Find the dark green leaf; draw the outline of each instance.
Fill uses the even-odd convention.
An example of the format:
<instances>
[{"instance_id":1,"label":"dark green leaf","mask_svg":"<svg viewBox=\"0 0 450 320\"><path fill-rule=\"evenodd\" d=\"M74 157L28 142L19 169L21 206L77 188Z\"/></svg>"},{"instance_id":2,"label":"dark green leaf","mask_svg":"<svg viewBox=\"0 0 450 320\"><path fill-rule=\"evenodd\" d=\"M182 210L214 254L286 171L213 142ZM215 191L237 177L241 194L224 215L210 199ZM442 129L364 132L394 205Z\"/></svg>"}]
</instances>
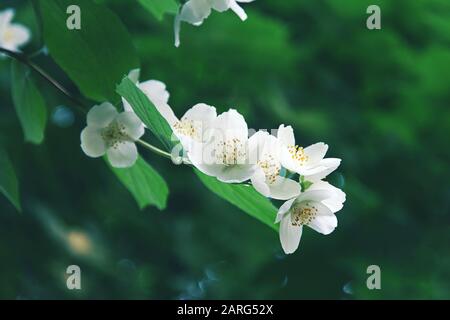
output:
<instances>
[{"instance_id":1,"label":"dark green leaf","mask_svg":"<svg viewBox=\"0 0 450 320\"><path fill-rule=\"evenodd\" d=\"M154 168L143 159L139 157L135 165L129 168L122 169L110 167L111 169L132 194L140 207L142 209L149 205L154 205L162 211L166 206L168 196L169 192L168 187L165 181Z\"/></svg>"},{"instance_id":2,"label":"dark green leaf","mask_svg":"<svg viewBox=\"0 0 450 320\"><path fill-rule=\"evenodd\" d=\"M134 111L138 116L163 144L167 149L168 151L171 150L174 144L171 140L172 134L172 130L166 120L161 115L153 104L143 92L127 77L125 77L117 88L117 92L129 102Z\"/></svg>"},{"instance_id":3,"label":"dark green leaf","mask_svg":"<svg viewBox=\"0 0 450 320\"><path fill-rule=\"evenodd\" d=\"M174 0L138 0L139 2L144 7L155 16L158 20L162 20L164 14L176 14L178 11L178 5L176 1Z\"/></svg>"},{"instance_id":4,"label":"dark green leaf","mask_svg":"<svg viewBox=\"0 0 450 320\"><path fill-rule=\"evenodd\" d=\"M0 192L6 196L12 204L16 207L18 211L21 211L21 208L19 196L18 183L16 175L14 169L8 156L5 150L0 147Z\"/></svg>"},{"instance_id":5,"label":"dark green leaf","mask_svg":"<svg viewBox=\"0 0 450 320\"><path fill-rule=\"evenodd\" d=\"M116 83L129 71L139 66L139 62L129 34L118 17L104 5L97 4L89 0L39 0L42 16L45 42L52 56L55 60L76 84L85 96L97 101L116 101L115 88ZM79 5L81 12L81 30L69 30L66 23L70 15L65 12L70 5Z\"/></svg>"},{"instance_id":6,"label":"dark green leaf","mask_svg":"<svg viewBox=\"0 0 450 320\"><path fill-rule=\"evenodd\" d=\"M278 209L266 198L257 192L252 186L239 184L229 184L220 182L216 178L208 176L196 170L194 171L206 187L217 195L231 203L253 217L259 220L273 229L278 231L278 226L274 223Z\"/></svg>"},{"instance_id":7,"label":"dark green leaf","mask_svg":"<svg viewBox=\"0 0 450 320\"><path fill-rule=\"evenodd\" d=\"M47 120L47 111L44 99L31 78L31 72L29 68L18 62L12 60L11 78L12 97L18 117L21 123L26 141L38 144L42 143Z\"/></svg>"}]
</instances>

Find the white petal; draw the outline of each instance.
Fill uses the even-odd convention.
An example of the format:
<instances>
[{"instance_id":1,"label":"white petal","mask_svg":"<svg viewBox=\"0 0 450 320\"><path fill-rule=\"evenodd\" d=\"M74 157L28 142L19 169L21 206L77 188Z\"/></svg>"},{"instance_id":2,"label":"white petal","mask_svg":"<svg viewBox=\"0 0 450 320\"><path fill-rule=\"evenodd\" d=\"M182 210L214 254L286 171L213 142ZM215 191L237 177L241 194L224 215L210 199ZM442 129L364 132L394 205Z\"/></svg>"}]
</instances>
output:
<instances>
[{"instance_id":1,"label":"white petal","mask_svg":"<svg viewBox=\"0 0 450 320\"><path fill-rule=\"evenodd\" d=\"M215 122L214 127L217 132L213 133L227 139L232 139L236 138L241 140L242 143L245 143L248 139L248 128L245 120L243 116L233 109L230 110L221 114L216 118Z\"/></svg>"},{"instance_id":2,"label":"white petal","mask_svg":"<svg viewBox=\"0 0 450 320\"><path fill-rule=\"evenodd\" d=\"M131 139L136 140L137 140L144 135L144 129L145 131L143 124L136 114L132 112L123 112L117 116L116 119L117 122L125 127L125 130L127 134Z\"/></svg>"},{"instance_id":3,"label":"white petal","mask_svg":"<svg viewBox=\"0 0 450 320\"><path fill-rule=\"evenodd\" d=\"M346 199L346 195L341 189L337 188L334 186L325 181L320 181L313 183L308 189L308 191L313 190L328 190L332 193L331 197L324 200L321 202L324 204L334 213L342 209L343 207L343 203L344 203Z\"/></svg>"},{"instance_id":4,"label":"white petal","mask_svg":"<svg viewBox=\"0 0 450 320\"><path fill-rule=\"evenodd\" d=\"M251 136L248 140L248 148L250 163L256 163L260 160L262 159L265 147L266 141L267 138L268 140L269 133L265 131L260 130Z\"/></svg>"},{"instance_id":5,"label":"white petal","mask_svg":"<svg viewBox=\"0 0 450 320\"><path fill-rule=\"evenodd\" d=\"M170 126L172 126L179 121L171 107L167 104L159 104L154 106L156 107L156 108L161 115L167 122Z\"/></svg>"},{"instance_id":6,"label":"white petal","mask_svg":"<svg viewBox=\"0 0 450 320\"><path fill-rule=\"evenodd\" d=\"M196 162L192 160L192 152L189 152L188 155L191 162L193 166L203 173L209 176L216 177L221 173L222 167L222 166L214 164L207 164L200 162Z\"/></svg>"},{"instance_id":7,"label":"white petal","mask_svg":"<svg viewBox=\"0 0 450 320\"><path fill-rule=\"evenodd\" d=\"M87 122L88 126L100 128L104 128L110 124L116 117L118 113L115 107L109 102L105 102L100 105L97 105L91 108L87 115Z\"/></svg>"},{"instance_id":8,"label":"white petal","mask_svg":"<svg viewBox=\"0 0 450 320\"><path fill-rule=\"evenodd\" d=\"M81 147L83 151L87 156L95 158L99 157L104 155L106 151L106 145L101 135L101 129L87 126L81 133Z\"/></svg>"},{"instance_id":9,"label":"white petal","mask_svg":"<svg viewBox=\"0 0 450 320\"><path fill-rule=\"evenodd\" d=\"M287 147L283 147L281 150L280 155L280 161L283 167L292 172L301 173L303 169L302 167L298 165L298 164L292 157L292 156Z\"/></svg>"},{"instance_id":10,"label":"white petal","mask_svg":"<svg viewBox=\"0 0 450 320\"><path fill-rule=\"evenodd\" d=\"M195 131L193 136L189 138L193 139L203 142L210 140L210 135L213 134L214 130L211 130L217 116L216 108L203 103L195 105L186 112L180 121L186 121L190 122L193 126ZM181 141L183 138L183 132L179 133L175 130Z\"/></svg>"},{"instance_id":11,"label":"white petal","mask_svg":"<svg viewBox=\"0 0 450 320\"><path fill-rule=\"evenodd\" d=\"M223 12L229 9L230 7L230 2L233 0L209 0L211 1L211 5L213 9L219 12Z\"/></svg>"},{"instance_id":12,"label":"white petal","mask_svg":"<svg viewBox=\"0 0 450 320\"><path fill-rule=\"evenodd\" d=\"M258 160L265 160L263 159L266 155L272 157L274 161L279 161L281 154L281 145L279 140L274 136L265 131L260 130L253 135L249 138L249 149L258 155Z\"/></svg>"},{"instance_id":13,"label":"white petal","mask_svg":"<svg viewBox=\"0 0 450 320\"><path fill-rule=\"evenodd\" d=\"M212 106L202 103L200 103L195 105L186 112L182 118L182 120L199 121L206 123L211 123L216 119L217 115L216 108Z\"/></svg>"},{"instance_id":14,"label":"white petal","mask_svg":"<svg viewBox=\"0 0 450 320\"><path fill-rule=\"evenodd\" d=\"M244 182L250 179L254 174L256 169L256 165L248 165L242 164L244 165L221 166L219 171L216 176L218 180L227 183L239 183Z\"/></svg>"},{"instance_id":15,"label":"white petal","mask_svg":"<svg viewBox=\"0 0 450 320\"><path fill-rule=\"evenodd\" d=\"M276 137L272 135L267 135L264 141L263 153L269 155L270 155L275 159L273 160L279 161L281 156L281 154L282 146L280 142Z\"/></svg>"},{"instance_id":16,"label":"white petal","mask_svg":"<svg viewBox=\"0 0 450 320\"><path fill-rule=\"evenodd\" d=\"M294 146L295 144L295 138L293 130L294 129L290 126L285 127L282 123L278 129L277 133L277 137L280 141L280 142L286 146Z\"/></svg>"},{"instance_id":17,"label":"white petal","mask_svg":"<svg viewBox=\"0 0 450 320\"><path fill-rule=\"evenodd\" d=\"M200 143L193 140L188 153L188 157L192 164L199 170L207 175L216 177L221 181L229 183L239 183L250 179L254 175L257 165L241 164L226 166L222 164L217 164L214 156L212 153L214 143Z\"/></svg>"},{"instance_id":18,"label":"white petal","mask_svg":"<svg viewBox=\"0 0 450 320\"><path fill-rule=\"evenodd\" d=\"M166 86L163 82L156 80L149 80L139 84L139 88L143 91L152 102L152 103L156 105L161 104L167 104L170 97L170 95L166 88Z\"/></svg>"},{"instance_id":19,"label":"white petal","mask_svg":"<svg viewBox=\"0 0 450 320\"><path fill-rule=\"evenodd\" d=\"M133 142L123 141L118 144L115 148L109 148L107 151L108 160L113 167L120 168L124 168L133 166L136 161L138 157L138 154L136 146Z\"/></svg>"},{"instance_id":20,"label":"white petal","mask_svg":"<svg viewBox=\"0 0 450 320\"><path fill-rule=\"evenodd\" d=\"M297 172L301 175L308 179L305 179L311 181L316 181L309 177L315 177L324 175L325 173L329 168L325 166L321 166L320 162L316 164L311 166L299 166Z\"/></svg>"},{"instance_id":21,"label":"white petal","mask_svg":"<svg viewBox=\"0 0 450 320\"><path fill-rule=\"evenodd\" d=\"M256 191L257 191L261 194L266 197L270 197L270 189L267 183L266 182L266 178L265 174L263 170L259 168L255 172L255 173L251 178L251 180L252 184Z\"/></svg>"},{"instance_id":22,"label":"white petal","mask_svg":"<svg viewBox=\"0 0 450 320\"><path fill-rule=\"evenodd\" d=\"M170 95L166 89L166 85L162 82L157 80L149 80L139 84L139 88L143 91L158 111L166 120L171 126L175 124L178 120L178 119L172 109L168 104L168 102Z\"/></svg>"},{"instance_id":23,"label":"white petal","mask_svg":"<svg viewBox=\"0 0 450 320\"><path fill-rule=\"evenodd\" d=\"M11 22L14 16L15 12L15 10L10 8L0 12L0 30L5 30L5 29Z\"/></svg>"},{"instance_id":24,"label":"white petal","mask_svg":"<svg viewBox=\"0 0 450 320\"><path fill-rule=\"evenodd\" d=\"M211 165L215 163L212 155L211 154L208 158L207 152L211 146L211 144L207 143L203 143L196 141L192 140L191 145L189 149L188 157L190 161L193 165L197 167L198 165L205 164Z\"/></svg>"},{"instance_id":25,"label":"white petal","mask_svg":"<svg viewBox=\"0 0 450 320\"><path fill-rule=\"evenodd\" d=\"M166 85L162 82L157 80L150 80L143 82L138 85L139 89L143 92L158 111L162 115L171 126L177 122L178 120L173 111L167 103L169 99L170 95L166 89ZM124 99L122 99L124 110L134 112L134 111L130 104Z\"/></svg>"},{"instance_id":26,"label":"white petal","mask_svg":"<svg viewBox=\"0 0 450 320\"><path fill-rule=\"evenodd\" d=\"M296 251L299 245L302 233L302 226L293 226L291 220L291 214L288 214L281 220L279 233L280 239L281 244L283 249L286 254L290 254Z\"/></svg>"},{"instance_id":27,"label":"white petal","mask_svg":"<svg viewBox=\"0 0 450 320\"><path fill-rule=\"evenodd\" d=\"M191 139L190 144L188 154L187 153L188 158L193 165L195 167L203 173L207 175L216 177L222 169L222 165L216 164L213 155L209 155L212 144L206 143L202 143L192 140ZM185 146L182 141L183 147Z\"/></svg>"},{"instance_id":28,"label":"white petal","mask_svg":"<svg viewBox=\"0 0 450 320\"><path fill-rule=\"evenodd\" d=\"M182 7L180 11L176 16L174 22L175 46L179 48L180 42L180 36L181 20L194 25L198 26L202 24L204 20L210 15L211 11L211 5L208 0L188 0Z\"/></svg>"},{"instance_id":29,"label":"white petal","mask_svg":"<svg viewBox=\"0 0 450 320\"><path fill-rule=\"evenodd\" d=\"M281 220L288 211L290 210L296 199L297 198L294 198L287 201L279 208L275 222L276 223L280 222Z\"/></svg>"},{"instance_id":30,"label":"white petal","mask_svg":"<svg viewBox=\"0 0 450 320\"><path fill-rule=\"evenodd\" d=\"M247 19L247 15L242 7L239 6L235 0L231 0L230 3L230 7L232 11L236 13L241 20L244 21Z\"/></svg>"},{"instance_id":31,"label":"white petal","mask_svg":"<svg viewBox=\"0 0 450 320\"><path fill-rule=\"evenodd\" d=\"M309 201L320 202L327 199L331 198L334 194L329 190L308 190L302 193L301 193L297 200L298 203L305 201Z\"/></svg>"},{"instance_id":32,"label":"white petal","mask_svg":"<svg viewBox=\"0 0 450 320\"><path fill-rule=\"evenodd\" d=\"M177 154L183 153L183 155L188 161L189 157L189 153L191 152L191 149L195 149L195 146L200 142L193 138L194 137L184 135L177 132L176 132L174 128L172 128L173 130L172 134L171 141L178 145L172 148L172 151L177 152L179 153Z\"/></svg>"},{"instance_id":33,"label":"white petal","mask_svg":"<svg viewBox=\"0 0 450 320\"><path fill-rule=\"evenodd\" d=\"M270 197L274 199L281 200L286 200L291 199L296 197L300 194L301 190L299 183L291 179L285 178L280 176L273 184L269 184L270 192Z\"/></svg>"},{"instance_id":34,"label":"white petal","mask_svg":"<svg viewBox=\"0 0 450 320\"><path fill-rule=\"evenodd\" d=\"M124 111L129 112L134 112L133 108L132 107L125 98L122 97L122 102L124 110Z\"/></svg>"},{"instance_id":35,"label":"white petal","mask_svg":"<svg viewBox=\"0 0 450 320\"><path fill-rule=\"evenodd\" d=\"M306 147L304 150L305 155L309 157L308 158L307 165L310 166L310 164L316 164L320 162L324 157L328 149L328 145L322 142Z\"/></svg>"},{"instance_id":36,"label":"white petal","mask_svg":"<svg viewBox=\"0 0 450 320\"><path fill-rule=\"evenodd\" d=\"M343 208L343 204L346 200L346 194L341 190L337 188L336 187L336 192L334 196L331 198L323 201L322 203L323 203L334 213L335 213L339 211Z\"/></svg>"},{"instance_id":37,"label":"white petal","mask_svg":"<svg viewBox=\"0 0 450 320\"><path fill-rule=\"evenodd\" d=\"M139 68L131 70L128 74L128 78L134 83L137 84L139 83L140 75L140 70Z\"/></svg>"},{"instance_id":38,"label":"white petal","mask_svg":"<svg viewBox=\"0 0 450 320\"><path fill-rule=\"evenodd\" d=\"M322 234L327 235L334 231L337 226L337 219L335 215L331 211L328 207L321 203L314 203L318 211L317 215L308 225L309 227Z\"/></svg>"},{"instance_id":39,"label":"white petal","mask_svg":"<svg viewBox=\"0 0 450 320\"><path fill-rule=\"evenodd\" d=\"M174 38L175 36L174 44L177 49L180 45L180 37L181 21L180 14L177 14L174 20Z\"/></svg>"},{"instance_id":40,"label":"white petal","mask_svg":"<svg viewBox=\"0 0 450 320\"><path fill-rule=\"evenodd\" d=\"M202 23L204 19L205 19L210 15L211 11L211 5L208 0L190 0L185 3L181 9L180 16L180 20L191 24L198 25Z\"/></svg>"},{"instance_id":41,"label":"white petal","mask_svg":"<svg viewBox=\"0 0 450 320\"><path fill-rule=\"evenodd\" d=\"M309 173L305 178L310 181L314 182L323 179L338 168L341 162L341 159L335 158L328 158L321 160L318 164L321 169L321 170L314 173L309 172Z\"/></svg>"},{"instance_id":42,"label":"white petal","mask_svg":"<svg viewBox=\"0 0 450 320\"><path fill-rule=\"evenodd\" d=\"M249 158L252 163L256 163L259 161L263 161L267 160L274 164L280 165L281 150L282 150L279 140L274 136L265 131L260 130L251 136L248 143L249 149Z\"/></svg>"},{"instance_id":43,"label":"white petal","mask_svg":"<svg viewBox=\"0 0 450 320\"><path fill-rule=\"evenodd\" d=\"M17 24L13 24L13 25L8 26L5 31L6 32L8 33L8 38L4 40L3 47L7 48L11 50L15 51L21 46L25 44L29 41L30 37L30 31L25 27Z\"/></svg>"}]
</instances>

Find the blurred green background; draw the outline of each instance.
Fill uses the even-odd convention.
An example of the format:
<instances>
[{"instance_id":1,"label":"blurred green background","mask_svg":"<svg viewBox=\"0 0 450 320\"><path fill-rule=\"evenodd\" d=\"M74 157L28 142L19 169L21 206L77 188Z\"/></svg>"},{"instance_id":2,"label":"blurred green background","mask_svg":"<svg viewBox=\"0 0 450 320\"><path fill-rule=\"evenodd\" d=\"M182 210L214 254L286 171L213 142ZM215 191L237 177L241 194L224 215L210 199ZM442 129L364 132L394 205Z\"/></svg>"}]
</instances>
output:
<instances>
[{"instance_id":1,"label":"blurred green background","mask_svg":"<svg viewBox=\"0 0 450 320\"><path fill-rule=\"evenodd\" d=\"M188 167L175 167L169 162L144 151L144 156L167 180L171 191L168 208L162 212L152 207L140 211L129 193L101 161L87 158L80 149L79 134L86 120L68 107L68 101L44 82L39 82L51 114L44 144L40 146L26 144L10 97L10 60L0 59L0 142L6 146L19 178L23 210L20 215L4 197L0 197L0 299L299 299L310 298L333 299L450 299L450 177L449 173L450 101L450 2L446 0L398 0L394 1L358 0L258 0L244 7L250 18L243 24L232 12L212 14L200 28L182 24L181 48L173 47L173 15L160 22L133 0L104 1L118 14L132 35L142 63L142 80L158 79L166 83L171 95L170 103L179 115L199 101L214 105L222 112L233 106L243 113L252 128L277 128L280 123L292 124L302 146L323 140L330 145L329 156L343 158L342 166L329 179L348 194L344 209L338 213L339 227L330 236L322 236L309 229L304 232L299 250L289 257L283 254L276 233L207 190ZM23 50L30 54L42 46L30 1L5 0L0 8L13 7L17 9L16 21L31 27L34 40ZM80 265L82 272L82 291L69 291L65 285L65 269L72 264ZM77 90L48 56L41 54L34 60L72 90ZM366 8L371 4L381 5L383 29L371 31L366 28ZM366 268L373 264L380 265L382 290L368 290Z\"/></svg>"}]
</instances>

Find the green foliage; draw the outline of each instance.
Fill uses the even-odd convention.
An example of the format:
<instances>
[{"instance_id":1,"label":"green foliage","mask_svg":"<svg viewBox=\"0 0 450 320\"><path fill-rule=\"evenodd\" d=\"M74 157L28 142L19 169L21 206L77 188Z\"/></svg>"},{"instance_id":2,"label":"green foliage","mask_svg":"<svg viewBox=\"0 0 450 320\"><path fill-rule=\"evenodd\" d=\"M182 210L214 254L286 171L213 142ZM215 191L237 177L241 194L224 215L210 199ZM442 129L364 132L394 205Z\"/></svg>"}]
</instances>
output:
<instances>
[{"instance_id":1,"label":"green foliage","mask_svg":"<svg viewBox=\"0 0 450 320\"><path fill-rule=\"evenodd\" d=\"M25 138L26 141L36 144L40 144L44 139L44 133L47 121L47 110L45 101L35 84L31 76L31 71L29 68L18 62L12 60L11 73L11 84L12 96L17 114L21 123Z\"/></svg>"},{"instance_id":2,"label":"green foliage","mask_svg":"<svg viewBox=\"0 0 450 320\"><path fill-rule=\"evenodd\" d=\"M113 102L117 100L115 93L115 85L129 70L139 67L139 60L136 54L129 34L120 19L109 9L104 5L94 3L89 0L56 0L52 1L40 0L40 11L42 16L45 42L53 58L77 85L83 94L87 97L100 102L109 100ZM66 10L71 5L78 5L81 10L81 30L69 30L66 25L67 15Z\"/></svg>"},{"instance_id":3,"label":"green foliage","mask_svg":"<svg viewBox=\"0 0 450 320\"><path fill-rule=\"evenodd\" d=\"M158 20L162 20L164 15L167 14L176 14L178 11L178 7L179 7L176 1L174 0L138 0L140 4L144 7L155 16Z\"/></svg>"},{"instance_id":4,"label":"green foliage","mask_svg":"<svg viewBox=\"0 0 450 320\"><path fill-rule=\"evenodd\" d=\"M300 183L302 192L307 190L313 183L313 182L307 180L306 181L302 175L300 178Z\"/></svg>"},{"instance_id":5,"label":"green foliage","mask_svg":"<svg viewBox=\"0 0 450 320\"><path fill-rule=\"evenodd\" d=\"M131 193L139 205L140 209L142 209L149 205L153 205L162 211L166 207L169 190L165 181L157 171L148 163L143 159L140 156L133 167L127 168L115 168L111 167L111 169L118 178L127 188Z\"/></svg>"},{"instance_id":6,"label":"green foliage","mask_svg":"<svg viewBox=\"0 0 450 320\"><path fill-rule=\"evenodd\" d=\"M12 164L5 150L0 146L0 191L15 207L19 211L21 211L21 208L19 192L18 181Z\"/></svg>"},{"instance_id":7,"label":"green foliage","mask_svg":"<svg viewBox=\"0 0 450 320\"><path fill-rule=\"evenodd\" d=\"M145 94L126 76L117 87L117 92L129 102L134 111L143 122L163 144L167 150L170 150L174 144L171 140L172 138L172 130L166 120L161 115L153 104Z\"/></svg>"},{"instance_id":8,"label":"green foliage","mask_svg":"<svg viewBox=\"0 0 450 320\"><path fill-rule=\"evenodd\" d=\"M250 185L232 184L223 183L212 177L206 175L195 169L196 176L197 175L206 187L220 197L231 203L251 216L262 222L276 231L278 230L278 226L274 223L277 211L276 207L266 198L260 194Z\"/></svg>"},{"instance_id":9,"label":"green foliage","mask_svg":"<svg viewBox=\"0 0 450 320\"><path fill-rule=\"evenodd\" d=\"M166 159L154 157L151 164L161 172L170 185L170 204L163 214L140 214L133 197L128 196L114 174L85 156L79 148L79 135L85 124L85 117L75 115L73 122L60 127L55 114L46 130L45 145L38 147L24 142L10 96L10 60L0 59L0 141L7 141L8 149L15 157L14 166L23 178L20 182L21 200L27 214L17 215L13 206L0 203L0 260L2 264L0 297L10 299L135 299L448 299L450 295L449 165L450 97L448 87L450 72L450 4L448 0L389 0L257 1L243 6L250 18L242 23L232 12L214 13L199 28L183 22L180 48L173 48L173 17L158 22L135 0L102 0L120 18L129 30L142 62L142 80L155 79L163 81L171 94L170 103L179 116L198 101L214 105L221 111L233 106L243 113L251 127L271 129L282 123L293 125L298 143L305 146L322 140L330 145L328 156L343 158L341 168L328 179L331 183L344 189L348 197L343 210L338 213L338 228L326 237L305 227L299 250L293 255L283 256L275 231L248 217L222 199L224 185L208 177L204 177L212 187L206 189L188 167L174 166ZM86 286L79 292L67 290L62 276L68 261L82 265ZM17 9L16 22L31 26L35 24L29 0L0 1L1 10L11 5ZM380 4L382 14L382 30L370 31L365 27L366 9L369 4ZM366 267L375 263L381 267L382 290L368 290ZM32 58L61 81L66 80L61 70L43 55ZM63 102L49 85L40 89L49 107ZM74 230L84 236L89 246L80 252L70 241ZM22 49L30 53L44 45L35 38L40 30L32 29L34 43ZM275 210L267 205L267 224ZM156 206L148 206L144 212L158 213ZM130 68L113 80L117 84ZM215 196L210 190L217 190L222 196ZM54 0L45 0L51 7Z\"/></svg>"}]
</instances>

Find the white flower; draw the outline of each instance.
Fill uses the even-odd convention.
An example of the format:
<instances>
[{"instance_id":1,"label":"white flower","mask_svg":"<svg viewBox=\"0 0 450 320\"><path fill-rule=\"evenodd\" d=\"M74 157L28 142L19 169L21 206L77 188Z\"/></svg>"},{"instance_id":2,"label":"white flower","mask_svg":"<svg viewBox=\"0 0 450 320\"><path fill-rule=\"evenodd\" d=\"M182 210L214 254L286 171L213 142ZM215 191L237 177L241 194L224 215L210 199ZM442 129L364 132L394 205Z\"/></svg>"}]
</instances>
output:
<instances>
[{"instance_id":1,"label":"white flower","mask_svg":"<svg viewBox=\"0 0 450 320\"><path fill-rule=\"evenodd\" d=\"M312 184L306 191L323 190L330 192L330 197L321 202L326 205L332 212L337 212L341 210L346 199L346 194L340 189L336 187L325 181L317 181Z\"/></svg>"},{"instance_id":2,"label":"white flower","mask_svg":"<svg viewBox=\"0 0 450 320\"><path fill-rule=\"evenodd\" d=\"M189 0L182 6L180 11L178 15L176 16L174 25L175 33L175 45L177 48L180 44L180 40L179 36L180 32L180 26L182 21L189 23L196 26L200 26L203 22L211 13L212 9L213 9L219 12L223 12L230 9L233 11L244 21L248 18L244 10L239 6L238 2L248 3L255 0Z\"/></svg>"},{"instance_id":3,"label":"white flower","mask_svg":"<svg viewBox=\"0 0 450 320\"><path fill-rule=\"evenodd\" d=\"M129 167L133 165L137 159L138 155L137 149L135 143L144 133L144 127L138 117L133 112L125 112L119 113L113 105L108 102L94 106L87 115L87 127L81 132L81 147L85 154L94 158L101 157L106 153L110 163L113 167L122 168Z\"/></svg>"},{"instance_id":4,"label":"white flower","mask_svg":"<svg viewBox=\"0 0 450 320\"><path fill-rule=\"evenodd\" d=\"M168 104L169 99L170 95L166 88L166 86L163 82L156 80L150 80L143 82L139 83L139 69L136 69L129 72L128 76L148 98L158 111L166 120L170 124L176 123L177 119L173 111ZM134 112L131 106L126 99L122 98L123 105L125 111L130 112Z\"/></svg>"},{"instance_id":5,"label":"white flower","mask_svg":"<svg viewBox=\"0 0 450 320\"><path fill-rule=\"evenodd\" d=\"M143 91L149 99L155 106L159 111L167 106L170 95L166 89L166 85L162 82L157 80L150 80L143 82L136 84L142 92ZM131 105L124 99L124 110L133 112Z\"/></svg>"},{"instance_id":6,"label":"white flower","mask_svg":"<svg viewBox=\"0 0 450 320\"><path fill-rule=\"evenodd\" d=\"M206 132L211 126L217 115L216 108L203 103L197 104L188 110L180 120L178 118L168 103L170 95L166 88L166 86L163 82L156 80L150 80L139 83L139 68L129 72L128 76L149 99L161 115L169 124L177 139L179 140L187 153L193 142L204 142L203 132ZM124 111L134 112L130 104L123 98Z\"/></svg>"},{"instance_id":7,"label":"white flower","mask_svg":"<svg viewBox=\"0 0 450 320\"><path fill-rule=\"evenodd\" d=\"M17 51L19 47L23 45L29 41L30 37L30 33L28 29L22 25L11 23L15 13L13 9L6 9L0 13L0 47L13 51Z\"/></svg>"},{"instance_id":8,"label":"white flower","mask_svg":"<svg viewBox=\"0 0 450 320\"><path fill-rule=\"evenodd\" d=\"M189 154L190 151L197 146L209 141L212 133L212 129L215 123L217 116L216 108L203 103L198 103L187 111L180 120L176 119L176 121L170 124L174 133L180 141L185 151Z\"/></svg>"},{"instance_id":9,"label":"white flower","mask_svg":"<svg viewBox=\"0 0 450 320\"><path fill-rule=\"evenodd\" d=\"M244 10L239 6L238 2L244 3L248 3L253 1L255 0L211 0L212 8L218 12L222 12L226 11L230 9L239 16L239 18L243 21L247 20L247 16Z\"/></svg>"},{"instance_id":10,"label":"white flower","mask_svg":"<svg viewBox=\"0 0 450 320\"><path fill-rule=\"evenodd\" d=\"M279 234L282 247L285 253L288 254L295 252L299 245L304 224L322 234L327 235L334 231L337 226L337 219L334 213L340 210L345 199L345 193L325 182L319 182L316 186L312 185L308 190L302 193L298 197L285 202L279 209L275 223L280 222L280 227Z\"/></svg>"},{"instance_id":11,"label":"white flower","mask_svg":"<svg viewBox=\"0 0 450 320\"><path fill-rule=\"evenodd\" d=\"M194 143L188 154L189 158L193 165L205 174L216 177L220 181L228 183L239 183L248 180L254 175L256 168L256 163L251 163L248 154L248 130L247 125L243 117L235 109L232 109L219 115L212 124L212 127L205 134L208 138L206 142L200 143Z\"/></svg>"},{"instance_id":12,"label":"white flower","mask_svg":"<svg viewBox=\"0 0 450 320\"><path fill-rule=\"evenodd\" d=\"M257 168L255 174L251 177L251 181L254 188L263 195L274 199L283 200L292 199L300 194L300 187L299 183L293 180L280 176L280 172L282 167L280 161L281 146L278 139L267 132L260 131L249 138L249 151L251 156L256 158Z\"/></svg>"},{"instance_id":13,"label":"white flower","mask_svg":"<svg viewBox=\"0 0 450 320\"><path fill-rule=\"evenodd\" d=\"M292 127L281 125L278 130L277 136L283 146L283 149L281 153L281 163L286 169L304 176L306 180L314 182L322 179L335 170L340 165L341 159L335 158L324 158L329 146L322 142L314 144L306 148L303 148L295 144L295 139Z\"/></svg>"}]
</instances>

